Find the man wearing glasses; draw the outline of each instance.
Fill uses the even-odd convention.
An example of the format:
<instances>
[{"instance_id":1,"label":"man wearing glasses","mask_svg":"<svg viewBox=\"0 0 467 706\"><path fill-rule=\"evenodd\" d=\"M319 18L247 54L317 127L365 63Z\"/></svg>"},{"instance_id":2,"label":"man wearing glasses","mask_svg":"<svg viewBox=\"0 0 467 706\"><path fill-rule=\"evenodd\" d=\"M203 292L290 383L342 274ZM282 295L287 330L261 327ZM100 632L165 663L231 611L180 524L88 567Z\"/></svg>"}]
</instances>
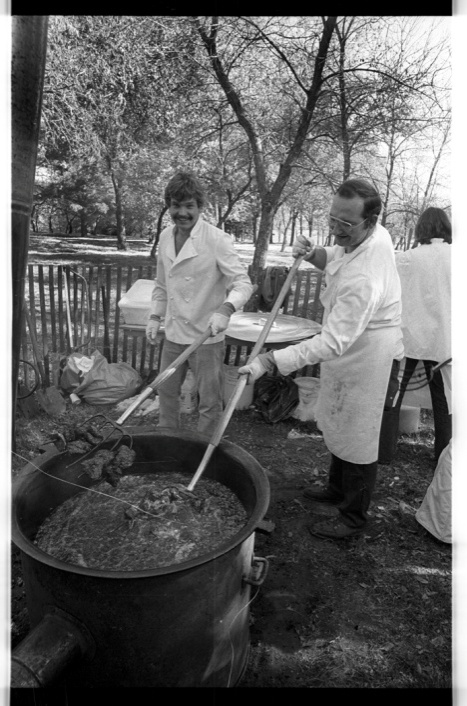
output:
<instances>
[{"instance_id":1,"label":"man wearing glasses","mask_svg":"<svg viewBox=\"0 0 467 706\"><path fill-rule=\"evenodd\" d=\"M376 222L382 206L379 194L371 184L361 179L350 179L341 184L332 201L329 219L330 232L334 238L334 244L326 247L314 246L305 238L299 236L293 251L294 258L300 256L325 272L326 287L321 296L324 312L322 331L313 338L277 351L260 354L248 365L239 369L240 374L249 373L254 380L277 367L281 374L286 375L305 366L320 363L320 392L316 407L317 422L331 455L327 488L311 487L304 491L305 498L336 505L338 512L335 518L310 525L308 530L318 537L341 539L360 534L367 523L369 506L376 479L380 428L393 362L403 359L403 350L401 328L401 289L395 262L394 247L388 231Z\"/></svg>"}]
</instances>

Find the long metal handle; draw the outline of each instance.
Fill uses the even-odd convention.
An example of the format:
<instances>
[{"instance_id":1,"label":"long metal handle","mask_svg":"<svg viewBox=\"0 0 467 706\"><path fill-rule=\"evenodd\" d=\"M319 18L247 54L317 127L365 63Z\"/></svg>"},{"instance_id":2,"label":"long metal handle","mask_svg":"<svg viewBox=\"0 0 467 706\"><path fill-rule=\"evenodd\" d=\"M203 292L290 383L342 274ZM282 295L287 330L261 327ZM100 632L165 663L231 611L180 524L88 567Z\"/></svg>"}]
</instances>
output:
<instances>
[{"instance_id":1,"label":"long metal handle","mask_svg":"<svg viewBox=\"0 0 467 706\"><path fill-rule=\"evenodd\" d=\"M205 469L211 457L214 450L220 442L223 434L228 424L238 401L247 383L247 375L241 375L238 380L232 394L213 435L199 466L190 483L187 487L188 490L192 491ZM273 307L261 332L247 360L247 364L251 363L262 349L279 310L288 291L294 275L303 260L303 256L296 259L290 269L287 277L277 297Z\"/></svg>"},{"instance_id":2,"label":"long metal handle","mask_svg":"<svg viewBox=\"0 0 467 706\"><path fill-rule=\"evenodd\" d=\"M211 328L209 328L204 332L173 361L171 365L159 374L140 394L134 402L130 405L116 422L116 424L122 425L126 420L142 403L150 394L161 386L166 380L170 378L179 366L187 360L189 356L209 338L211 334Z\"/></svg>"}]
</instances>

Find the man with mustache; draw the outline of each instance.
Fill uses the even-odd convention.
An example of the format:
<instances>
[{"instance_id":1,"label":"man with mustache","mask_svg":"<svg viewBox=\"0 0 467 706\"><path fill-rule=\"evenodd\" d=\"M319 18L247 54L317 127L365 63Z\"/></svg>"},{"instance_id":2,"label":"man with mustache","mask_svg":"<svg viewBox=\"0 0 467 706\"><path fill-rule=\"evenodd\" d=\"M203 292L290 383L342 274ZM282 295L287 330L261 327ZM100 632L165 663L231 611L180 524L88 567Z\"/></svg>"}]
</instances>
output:
<instances>
[{"instance_id":1,"label":"man with mustache","mask_svg":"<svg viewBox=\"0 0 467 706\"><path fill-rule=\"evenodd\" d=\"M146 329L147 341L154 346L163 316L165 320L165 338L161 359L161 370L165 370L198 337L210 326L211 335L159 389L160 412L159 426L178 430L180 423L180 392L188 367L192 370L197 386L199 398L197 431L210 437L215 429L223 410L223 363L225 351L224 332L229 324L230 316L247 302L253 291L251 281L234 247L231 236L204 220L201 215L206 199L203 187L198 178L189 172L177 172L168 183L164 195L174 225L165 228L161 234L157 258L157 270L150 315Z\"/></svg>"}]
</instances>

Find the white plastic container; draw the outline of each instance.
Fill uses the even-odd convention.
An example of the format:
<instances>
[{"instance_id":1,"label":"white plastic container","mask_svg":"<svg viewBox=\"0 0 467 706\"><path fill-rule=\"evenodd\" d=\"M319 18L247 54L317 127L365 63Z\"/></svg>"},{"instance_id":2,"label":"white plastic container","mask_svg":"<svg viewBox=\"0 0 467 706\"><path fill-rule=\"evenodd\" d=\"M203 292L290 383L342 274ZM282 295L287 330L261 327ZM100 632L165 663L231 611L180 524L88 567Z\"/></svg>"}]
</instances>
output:
<instances>
[{"instance_id":1,"label":"white plastic container","mask_svg":"<svg viewBox=\"0 0 467 706\"><path fill-rule=\"evenodd\" d=\"M399 419L399 432L402 433L409 434L418 432L420 420L420 407L416 407L404 405L401 405Z\"/></svg>"},{"instance_id":2,"label":"white plastic container","mask_svg":"<svg viewBox=\"0 0 467 706\"><path fill-rule=\"evenodd\" d=\"M316 421L315 416L315 408L319 392L320 384L319 378L309 377L299 377L294 379L299 391L299 403L291 415L294 418L304 421Z\"/></svg>"},{"instance_id":3,"label":"white plastic container","mask_svg":"<svg viewBox=\"0 0 467 706\"><path fill-rule=\"evenodd\" d=\"M407 389L404 395L403 402L407 407L416 407L424 409L432 409L432 405L431 396L428 384L413 390ZM420 379L419 385L425 380L426 374L424 366L422 361L419 361L409 382L408 387L416 385L417 378L415 376L420 373L422 377ZM406 358L404 358L400 364L399 380L401 380L405 369Z\"/></svg>"},{"instance_id":4,"label":"white plastic container","mask_svg":"<svg viewBox=\"0 0 467 706\"><path fill-rule=\"evenodd\" d=\"M126 325L133 325L146 326L150 312L152 291L154 287L154 280L140 279L135 282L117 304L121 310Z\"/></svg>"},{"instance_id":5,"label":"white plastic container","mask_svg":"<svg viewBox=\"0 0 467 706\"><path fill-rule=\"evenodd\" d=\"M232 366L224 365L224 388L223 393L224 401L224 405L227 405L233 393L238 381L238 367ZM253 402L254 384L250 383L245 386L239 399L236 404L235 409L240 410L248 409Z\"/></svg>"},{"instance_id":6,"label":"white plastic container","mask_svg":"<svg viewBox=\"0 0 467 706\"><path fill-rule=\"evenodd\" d=\"M189 369L187 372L186 376L181 388L180 401L180 410L182 414L190 414L196 411L198 402L197 395L197 387L193 372Z\"/></svg>"}]
</instances>

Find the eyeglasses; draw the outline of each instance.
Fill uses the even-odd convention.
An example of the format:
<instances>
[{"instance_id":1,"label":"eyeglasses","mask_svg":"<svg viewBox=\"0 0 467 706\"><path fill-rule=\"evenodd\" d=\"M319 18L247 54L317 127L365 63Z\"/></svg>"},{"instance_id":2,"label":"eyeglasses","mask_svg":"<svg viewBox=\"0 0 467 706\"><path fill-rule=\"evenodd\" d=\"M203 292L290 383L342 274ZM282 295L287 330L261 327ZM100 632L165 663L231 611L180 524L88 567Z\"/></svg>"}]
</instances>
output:
<instances>
[{"instance_id":1,"label":"eyeglasses","mask_svg":"<svg viewBox=\"0 0 467 706\"><path fill-rule=\"evenodd\" d=\"M338 225L340 229L347 234L350 234L354 228L356 228L364 223L366 219L357 224L352 224L332 216L329 216L329 227L331 231L335 225Z\"/></svg>"}]
</instances>

